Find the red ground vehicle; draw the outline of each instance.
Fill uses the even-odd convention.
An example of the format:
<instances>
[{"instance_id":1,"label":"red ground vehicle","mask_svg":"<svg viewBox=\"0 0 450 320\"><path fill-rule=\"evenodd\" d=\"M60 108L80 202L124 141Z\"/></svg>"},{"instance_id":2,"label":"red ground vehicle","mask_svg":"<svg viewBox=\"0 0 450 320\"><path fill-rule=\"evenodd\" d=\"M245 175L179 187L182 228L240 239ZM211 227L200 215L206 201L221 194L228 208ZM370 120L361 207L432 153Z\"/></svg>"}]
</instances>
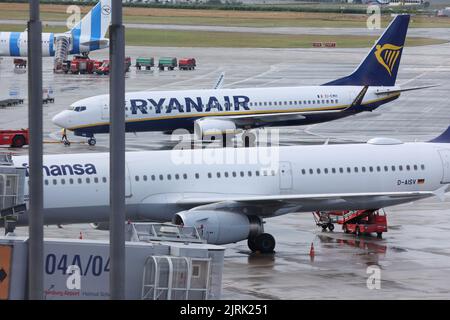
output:
<instances>
[{"instance_id":1,"label":"red ground vehicle","mask_svg":"<svg viewBox=\"0 0 450 320\"><path fill-rule=\"evenodd\" d=\"M88 73L89 74L94 72L94 65L96 61L83 56L76 56L71 60L70 65L70 72L73 74L84 74Z\"/></svg>"},{"instance_id":2,"label":"red ground vehicle","mask_svg":"<svg viewBox=\"0 0 450 320\"><path fill-rule=\"evenodd\" d=\"M29 133L28 129L22 129L18 130L0 130L0 145L8 145L12 147L19 148L20 148L29 143Z\"/></svg>"},{"instance_id":3,"label":"red ground vehicle","mask_svg":"<svg viewBox=\"0 0 450 320\"><path fill-rule=\"evenodd\" d=\"M110 71L110 64L109 60L103 60L103 61L100 66L95 69L95 73L104 75L108 75ZM131 63L131 59L130 57L126 57L125 60L125 64L124 69L125 67L125 72L129 72L130 70Z\"/></svg>"},{"instance_id":4,"label":"red ground vehicle","mask_svg":"<svg viewBox=\"0 0 450 320\"><path fill-rule=\"evenodd\" d=\"M387 232L387 219L385 214L383 210L358 210L352 211L343 215L343 229L345 233L353 233L358 236L365 233L376 233L377 237L381 238L383 232Z\"/></svg>"},{"instance_id":5,"label":"red ground vehicle","mask_svg":"<svg viewBox=\"0 0 450 320\"><path fill-rule=\"evenodd\" d=\"M345 233L352 233L358 236L367 233L377 233L378 238L381 238L383 232L387 232L387 220L385 212L382 209L378 210L356 210L317 212L312 212L317 225L321 227L324 232L327 228L332 232L334 229L334 223L342 224L342 228Z\"/></svg>"},{"instance_id":6,"label":"red ground vehicle","mask_svg":"<svg viewBox=\"0 0 450 320\"><path fill-rule=\"evenodd\" d=\"M180 70L194 70L196 66L196 60L193 58L180 58L179 61L178 66Z\"/></svg>"}]
</instances>

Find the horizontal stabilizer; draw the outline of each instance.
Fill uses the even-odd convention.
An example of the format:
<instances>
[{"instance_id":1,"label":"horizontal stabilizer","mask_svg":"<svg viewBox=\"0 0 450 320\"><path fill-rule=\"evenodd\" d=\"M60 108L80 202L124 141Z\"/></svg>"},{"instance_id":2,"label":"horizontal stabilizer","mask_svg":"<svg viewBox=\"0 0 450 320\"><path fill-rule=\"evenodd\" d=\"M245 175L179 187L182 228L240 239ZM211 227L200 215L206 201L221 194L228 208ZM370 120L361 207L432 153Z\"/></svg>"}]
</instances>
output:
<instances>
[{"instance_id":1,"label":"horizontal stabilizer","mask_svg":"<svg viewBox=\"0 0 450 320\"><path fill-rule=\"evenodd\" d=\"M425 86L421 86L408 88L401 89L403 88L397 89L381 89L376 91L375 94L380 95L382 94L397 93L417 90L429 88L440 86L441 85L429 85Z\"/></svg>"},{"instance_id":2,"label":"horizontal stabilizer","mask_svg":"<svg viewBox=\"0 0 450 320\"><path fill-rule=\"evenodd\" d=\"M108 46L109 42L109 39L103 38L101 39L99 39L82 42L80 44L84 46L93 46L104 47Z\"/></svg>"}]
</instances>

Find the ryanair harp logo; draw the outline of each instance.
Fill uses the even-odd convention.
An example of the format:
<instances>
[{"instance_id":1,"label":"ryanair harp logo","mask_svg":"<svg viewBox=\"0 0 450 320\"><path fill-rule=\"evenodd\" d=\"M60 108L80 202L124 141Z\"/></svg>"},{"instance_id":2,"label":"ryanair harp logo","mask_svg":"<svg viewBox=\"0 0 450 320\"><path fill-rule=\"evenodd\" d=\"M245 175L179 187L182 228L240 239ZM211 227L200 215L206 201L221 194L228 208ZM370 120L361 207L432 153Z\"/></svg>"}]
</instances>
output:
<instances>
[{"instance_id":1,"label":"ryanair harp logo","mask_svg":"<svg viewBox=\"0 0 450 320\"><path fill-rule=\"evenodd\" d=\"M398 58L400 54L401 46L397 46L390 44L384 44L383 46L379 45L376 46L376 48L375 55L378 61L388 72L392 77L392 71Z\"/></svg>"}]
</instances>

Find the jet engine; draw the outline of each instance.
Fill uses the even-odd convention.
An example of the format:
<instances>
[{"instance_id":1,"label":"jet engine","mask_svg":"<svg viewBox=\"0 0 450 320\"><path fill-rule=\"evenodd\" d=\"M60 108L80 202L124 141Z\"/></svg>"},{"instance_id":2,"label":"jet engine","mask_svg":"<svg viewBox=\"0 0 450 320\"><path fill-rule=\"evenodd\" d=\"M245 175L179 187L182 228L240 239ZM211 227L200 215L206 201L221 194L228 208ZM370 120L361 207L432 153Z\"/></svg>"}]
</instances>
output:
<instances>
[{"instance_id":1,"label":"jet engine","mask_svg":"<svg viewBox=\"0 0 450 320\"><path fill-rule=\"evenodd\" d=\"M90 223L90 225L93 229L100 230L109 230L109 223L107 222L98 222L94 223Z\"/></svg>"},{"instance_id":2,"label":"jet engine","mask_svg":"<svg viewBox=\"0 0 450 320\"><path fill-rule=\"evenodd\" d=\"M195 121L194 124L194 131L198 139L203 139L204 137L219 136L225 134L235 134L239 131L236 126L234 122L230 120L220 119L213 119L203 118Z\"/></svg>"},{"instance_id":3,"label":"jet engine","mask_svg":"<svg viewBox=\"0 0 450 320\"><path fill-rule=\"evenodd\" d=\"M263 232L263 221L257 216L247 216L242 214L222 211L203 210L181 211L174 216L173 223L180 225L196 227L203 239L207 240L208 243L218 245L232 243L255 237Z\"/></svg>"}]
</instances>

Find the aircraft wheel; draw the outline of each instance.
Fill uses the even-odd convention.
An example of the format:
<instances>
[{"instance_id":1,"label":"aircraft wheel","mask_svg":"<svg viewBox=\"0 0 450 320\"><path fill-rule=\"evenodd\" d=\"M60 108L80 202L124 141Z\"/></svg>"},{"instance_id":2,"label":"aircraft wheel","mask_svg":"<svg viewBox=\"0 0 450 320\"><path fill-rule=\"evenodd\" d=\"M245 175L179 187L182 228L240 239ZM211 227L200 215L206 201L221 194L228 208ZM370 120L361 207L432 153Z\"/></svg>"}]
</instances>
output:
<instances>
[{"instance_id":1,"label":"aircraft wheel","mask_svg":"<svg viewBox=\"0 0 450 320\"><path fill-rule=\"evenodd\" d=\"M275 243L276 245L275 240L273 236L267 233L262 233L255 238L255 242L258 250L262 253L274 253Z\"/></svg>"},{"instance_id":2,"label":"aircraft wheel","mask_svg":"<svg viewBox=\"0 0 450 320\"><path fill-rule=\"evenodd\" d=\"M328 223L328 227L329 231L333 231L334 229L334 224L330 223L329 225Z\"/></svg>"},{"instance_id":3,"label":"aircraft wheel","mask_svg":"<svg viewBox=\"0 0 450 320\"><path fill-rule=\"evenodd\" d=\"M381 239L382 237L382 232L377 232L377 238Z\"/></svg>"},{"instance_id":4,"label":"aircraft wheel","mask_svg":"<svg viewBox=\"0 0 450 320\"><path fill-rule=\"evenodd\" d=\"M255 237L251 237L253 238L248 238L247 242L249 249L253 252L259 251L258 250L258 248L256 244Z\"/></svg>"},{"instance_id":5,"label":"aircraft wheel","mask_svg":"<svg viewBox=\"0 0 450 320\"><path fill-rule=\"evenodd\" d=\"M95 138L92 138L88 139L88 144L91 146L95 146L96 144L96 139Z\"/></svg>"}]
</instances>

